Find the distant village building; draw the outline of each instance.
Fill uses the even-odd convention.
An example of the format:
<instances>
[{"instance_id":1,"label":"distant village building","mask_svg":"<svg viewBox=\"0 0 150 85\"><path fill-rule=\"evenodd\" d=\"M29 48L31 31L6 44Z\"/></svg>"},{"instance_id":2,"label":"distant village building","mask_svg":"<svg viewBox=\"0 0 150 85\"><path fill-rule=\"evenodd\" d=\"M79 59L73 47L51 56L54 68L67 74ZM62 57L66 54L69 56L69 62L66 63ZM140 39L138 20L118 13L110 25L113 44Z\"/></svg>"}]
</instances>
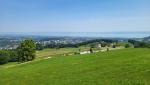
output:
<instances>
[{"instance_id":1,"label":"distant village building","mask_svg":"<svg viewBox=\"0 0 150 85\"><path fill-rule=\"evenodd\" d=\"M101 48L103 46L100 44L98 44L98 48Z\"/></svg>"},{"instance_id":2,"label":"distant village building","mask_svg":"<svg viewBox=\"0 0 150 85\"><path fill-rule=\"evenodd\" d=\"M90 54L92 52L88 51L82 51L84 52L80 52L80 54Z\"/></svg>"}]
</instances>

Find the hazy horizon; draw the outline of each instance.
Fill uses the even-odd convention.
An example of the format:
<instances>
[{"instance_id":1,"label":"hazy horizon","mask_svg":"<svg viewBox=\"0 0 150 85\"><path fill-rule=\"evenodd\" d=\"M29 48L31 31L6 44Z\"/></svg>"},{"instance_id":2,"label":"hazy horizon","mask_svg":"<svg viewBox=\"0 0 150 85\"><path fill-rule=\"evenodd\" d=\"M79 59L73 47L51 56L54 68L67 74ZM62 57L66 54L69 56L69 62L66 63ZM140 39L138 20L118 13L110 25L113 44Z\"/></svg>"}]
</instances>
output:
<instances>
[{"instance_id":1,"label":"hazy horizon","mask_svg":"<svg viewBox=\"0 0 150 85\"><path fill-rule=\"evenodd\" d=\"M150 32L14 32L10 33L0 33L0 35L21 35L28 36L26 35L35 36L54 36L61 37L59 36L74 37L102 37L107 38L105 37L112 38L142 38L150 36Z\"/></svg>"}]
</instances>

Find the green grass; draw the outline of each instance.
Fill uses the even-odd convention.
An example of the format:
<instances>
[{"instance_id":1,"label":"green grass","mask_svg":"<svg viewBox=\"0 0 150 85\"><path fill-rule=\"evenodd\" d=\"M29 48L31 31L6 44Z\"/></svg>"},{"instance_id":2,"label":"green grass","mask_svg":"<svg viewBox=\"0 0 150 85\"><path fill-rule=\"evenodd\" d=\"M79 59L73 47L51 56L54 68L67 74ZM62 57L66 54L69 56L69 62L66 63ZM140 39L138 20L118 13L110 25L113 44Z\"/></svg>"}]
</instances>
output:
<instances>
[{"instance_id":1,"label":"green grass","mask_svg":"<svg viewBox=\"0 0 150 85\"><path fill-rule=\"evenodd\" d=\"M62 48L58 49L46 49L39 51L37 51L36 55L37 53L37 57L46 57L58 55L65 54L63 53L75 52L79 49L76 48Z\"/></svg>"},{"instance_id":2,"label":"green grass","mask_svg":"<svg viewBox=\"0 0 150 85\"><path fill-rule=\"evenodd\" d=\"M81 47L79 48L67 48L53 49L46 49L39 51L36 52L37 57L40 58L54 56L61 55L69 53L79 52L79 50L80 48L82 52L84 50L88 50L91 48L89 47Z\"/></svg>"},{"instance_id":3,"label":"green grass","mask_svg":"<svg viewBox=\"0 0 150 85\"><path fill-rule=\"evenodd\" d=\"M50 59L48 59L32 62L27 64L19 65L18 65L14 67L6 68L0 68L0 78L1 76L0 83L2 85L150 85L150 49L123 49L119 50L115 50L107 52L103 52L99 53L82 55L74 55L70 56L54 57Z\"/></svg>"},{"instance_id":4,"label":"green grass","mask_svg":"<svg viewBox=\"0 0 150 85\"><path fill-rule=\"evenodd\" d=\"M84 50L88 49L88 50L91 48L87 47L82 47L78 48L67 48L53 49L46 49L39 51L37 51L36 55L37 53L37 57L47 57L52 56L61 55L67 53L72 53L77 52L80 50L78 49Z\"/></svg>"}]
</instances>

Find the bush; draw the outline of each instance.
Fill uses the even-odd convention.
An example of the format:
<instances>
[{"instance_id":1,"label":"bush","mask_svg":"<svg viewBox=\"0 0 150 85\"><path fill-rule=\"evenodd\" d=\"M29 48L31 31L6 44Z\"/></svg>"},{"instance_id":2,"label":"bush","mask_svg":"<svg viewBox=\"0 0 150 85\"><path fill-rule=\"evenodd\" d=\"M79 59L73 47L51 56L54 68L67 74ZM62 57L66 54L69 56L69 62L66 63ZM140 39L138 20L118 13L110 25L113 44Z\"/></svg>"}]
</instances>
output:
<instances>
[{"instance_id":1,"label":"bush","mask_svg":"<svg viewBox=\"0 0 150 85\"><path fill-rule=\"evenodd\" d=\"M90 53L93 53L93 49L91 47L90 49Z\"/></svg>"},{"instance_id":2,"label":"bush","mask_svg":"<svg viewBox=\"0 0 150 85\"><path fill-rule=\"evenodd\" d=\"M43 50L44 48L45 47L41 44L37 43L36 46L36 50Z\"/></svg>"},{"instance_id":3,"label":"bush","mask_svg":"<svg viewBox=\"0 0 150 85\"><path fill-rule=\"evenodd\" d=\"M129 48L131 46L129 44L125 44L125 48Z\"/></svg>"},{"instance_id":4,"label":"bush","mask_svg":"<svg viewBox=\"0 0 150 85\"><path fill-rule=\"evenodd\" d=\"M116 45L113 45L112 48L116 48Z\"/></svg>"}]
</instances>

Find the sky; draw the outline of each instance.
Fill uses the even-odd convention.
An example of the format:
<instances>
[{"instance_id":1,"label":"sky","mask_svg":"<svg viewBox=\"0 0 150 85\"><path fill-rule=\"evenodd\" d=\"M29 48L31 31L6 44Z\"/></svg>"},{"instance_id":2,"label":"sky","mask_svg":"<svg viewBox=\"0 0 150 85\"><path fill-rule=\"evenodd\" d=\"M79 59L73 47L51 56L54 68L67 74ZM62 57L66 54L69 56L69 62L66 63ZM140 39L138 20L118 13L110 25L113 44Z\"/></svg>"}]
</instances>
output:
<instances>
[{"instance_id":1,"label":"sky","mask_svg":"<svg viewBox=\"0 0 150 85\"><path fill-rule=\"evenodd\" d=\"M150 33L150 0L0 0L0 32L5 32L3 33L12 32L142 32L149 31Z\"/></svg>"}]
</instances>

